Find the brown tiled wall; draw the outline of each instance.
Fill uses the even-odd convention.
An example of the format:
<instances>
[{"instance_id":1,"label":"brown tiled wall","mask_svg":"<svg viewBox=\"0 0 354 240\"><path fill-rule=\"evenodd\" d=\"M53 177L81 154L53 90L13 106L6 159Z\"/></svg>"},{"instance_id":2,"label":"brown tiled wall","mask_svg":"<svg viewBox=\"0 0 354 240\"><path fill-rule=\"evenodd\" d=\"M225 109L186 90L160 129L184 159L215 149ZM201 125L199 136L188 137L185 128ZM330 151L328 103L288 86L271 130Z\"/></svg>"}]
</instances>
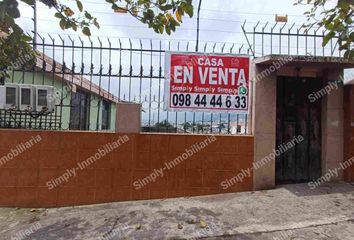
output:
<instances>
[{"instance_id":1,"label":"brown tiled wall","mask_svg":"<svg viewBox=\"0 0 354 240\"><path fill-rule=\"evenodd\" d=\"M154 169L163 167L165 162L169 162L181 154L194 143L203 141L208 136L157 134L128 134L129 141L85 169L77 171L77 176L51 190L47 186L47 181L56 178L97 152L102 146L119 138L123 134L76 132L49 132L10 130L0 130L0 157L5 156L20 143L26 142L33 136L40 135L42 140L26 151L4 164L0 164L0 206L37 207L49 207L77 205L132 200L164 198L203 195L252 190L252 176L224 191L219 182L232 177L244 169L250 167L253 161L253 137L243 136L216 136L217 140L204 149L171 170L166 170L163 177L139 190L135 190L132 182L143 178L152 173Z\"/></svg>"},{"instance_id":2,"label":"brown tiled wall","mask_svg":"<svg viewBox=\"0 0 354 240\"><path fill-rule=\"evenodd\" d=\"M345 87L344 102L344 127L345 125L344 134L344 160L346 161L354 157L354 102L354 87L351 85ZM352 165L351 168L346 169L344 172L344 176L345 180L350 182L354 182L354 165Z\"/></svg>"}]
</instances>

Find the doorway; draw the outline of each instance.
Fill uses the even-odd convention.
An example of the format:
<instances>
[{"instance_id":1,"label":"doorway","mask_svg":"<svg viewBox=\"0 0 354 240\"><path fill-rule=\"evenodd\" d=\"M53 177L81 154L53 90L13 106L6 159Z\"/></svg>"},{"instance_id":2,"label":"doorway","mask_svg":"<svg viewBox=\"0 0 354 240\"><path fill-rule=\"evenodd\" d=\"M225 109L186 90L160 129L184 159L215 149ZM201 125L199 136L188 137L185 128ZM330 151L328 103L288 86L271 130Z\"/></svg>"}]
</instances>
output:
<instances>
[{"instance_id":1,"label":"doorway","mask_svg":"<svg viewBox=\"0 0 354 240\"><path fill-rule=\"evenodd\" d=\"M278 150L281 145L286 144L296 137L301 136L303 140L276 158L276 184L308 182L313 179L318 179L321 175L321 113L322 99L315 100L309 96L322 88L322 83L321 79L315 78L278 77L277 82L277 112L276 135L276 145Z\"/></svg>"}]
</instances>

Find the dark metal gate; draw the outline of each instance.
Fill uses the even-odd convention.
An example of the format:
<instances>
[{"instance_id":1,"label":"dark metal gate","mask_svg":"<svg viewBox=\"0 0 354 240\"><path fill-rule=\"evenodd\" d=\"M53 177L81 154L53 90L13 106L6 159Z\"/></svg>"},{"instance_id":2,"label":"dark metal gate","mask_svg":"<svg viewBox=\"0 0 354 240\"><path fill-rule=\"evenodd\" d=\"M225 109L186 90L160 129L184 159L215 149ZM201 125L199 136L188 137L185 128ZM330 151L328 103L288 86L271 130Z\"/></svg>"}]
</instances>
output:
<instances>
[{"instance_id":1,"label":"dark metal gate","mask_svg":"<svg viewBox=\"0 0 354 240\"><path fill-rule=\"evenodd\" d=\"M287 143L296 137L301 136L304 140L283 154L276 158L276 181L281 183L292 182L306 182L312 179L315 179L321 176L321 100L315 101L309 98L310 94L321 89L322 85L321 79L309 78L299 78L279 77L277 84L277 122L276 126L277 132L276 142L277 146Z\"/></svg>"}]
</instances>

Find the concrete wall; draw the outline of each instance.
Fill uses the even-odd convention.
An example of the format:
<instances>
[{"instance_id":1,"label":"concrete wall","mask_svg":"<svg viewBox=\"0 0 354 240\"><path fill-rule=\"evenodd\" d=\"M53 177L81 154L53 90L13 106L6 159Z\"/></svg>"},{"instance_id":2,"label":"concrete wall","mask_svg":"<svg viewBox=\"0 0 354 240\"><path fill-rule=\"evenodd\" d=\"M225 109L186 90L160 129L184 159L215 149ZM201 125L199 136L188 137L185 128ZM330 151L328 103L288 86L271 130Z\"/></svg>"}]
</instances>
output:
<instances>
[{"instance_id":1,"label":"concrete wall","mask_svg":"<svg viewBox=\"0 0 354 240\"><path fill-rule=\"evenodd\" d=\"M124 134L88 132L62 132L40 131L0 130L0 206L35 207L49 207L101 203L117 201L192 196L252 190L253 182L252 170L249 176L224 191L221 182L234 176L244 169L250 168L253 161L253 137L245 136L217 136L210 144L169 170L163 165L186 153L186 149L191 149L194 144L205 141L213 136L193 135L151 134L129 134L124 137L129 139L116 148L83 169L78 168L79 164L103 150L105 145L123 138ZM137 190L138 185L137 181L145 178L160 168L165 168L163 176ZM75 167L77 176L69 178L67 182L59 183L57 179ZM36 143L31 139L42 139Z\"/></svg>"},{"instance_id":2,"label":"concrete wall","mask_svg":"<svg viewBox=\"0 0 354 240\"><path fill-rule=\"evenodd\" d=\"M344 160L347 161L352 158L354 157L354 85L350 85L345 87L344 92ZM350 182L354 182L354 162L353 162L352 166L344 171L344 178L345 180Z\"/></svg>"},{"instance_id":3,"label":"concrete wall","mask_svg":"<svg viewBox=\"0 0 354 240\"><path fill-rule=\"evenodd\" d=\"M70 115L70 106L71 92L67 85L53 78L52 74L46 74L35 72L36 73L28 72L15 72L11 77L10 82L22 84L26 84L45 85L54 86L55 90L59 93L63 95L63 102L62 113L62 129L69 129ZM101 130L102 124L102 107L98 108L100 100L99 95L91 94L91 103L89 121L90 125L89 128L94 131L97 130L97 117L99 114L98 120L99 130ZM114 131L115 129L116 108L116 104L112 102L111 107L111 113L110 126L109 130ZM60 99L56 100L56 104L60 104Z\"/></svg>"}]
</instances>

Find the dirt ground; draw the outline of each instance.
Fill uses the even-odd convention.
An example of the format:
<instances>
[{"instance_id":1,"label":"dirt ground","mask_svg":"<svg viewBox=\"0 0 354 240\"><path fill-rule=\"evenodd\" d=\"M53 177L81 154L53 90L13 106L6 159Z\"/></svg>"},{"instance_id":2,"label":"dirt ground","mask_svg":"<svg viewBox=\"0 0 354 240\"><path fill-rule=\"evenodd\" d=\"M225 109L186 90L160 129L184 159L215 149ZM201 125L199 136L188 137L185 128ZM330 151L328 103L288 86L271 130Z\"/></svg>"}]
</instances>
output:
<instances>
[{"instance_id":1,"label":"dirt ground","mask_svg":"<svg viewBox=\"0 0 354 240\"><path fill-rule=\"evenodd\" d=\"M278 240L320 240L324 239L339 240L354 240L354 185L347 183L329 183L321 186L314 190L310 190L306 184L280 186L275 190L229 194L189 198L115 203L87 206L50 209L34 209L0 208L0 239L23 240L21 239L56 240L67 239L80 240L152 239L201 239Z\"/></svg>"}]
</instances>

